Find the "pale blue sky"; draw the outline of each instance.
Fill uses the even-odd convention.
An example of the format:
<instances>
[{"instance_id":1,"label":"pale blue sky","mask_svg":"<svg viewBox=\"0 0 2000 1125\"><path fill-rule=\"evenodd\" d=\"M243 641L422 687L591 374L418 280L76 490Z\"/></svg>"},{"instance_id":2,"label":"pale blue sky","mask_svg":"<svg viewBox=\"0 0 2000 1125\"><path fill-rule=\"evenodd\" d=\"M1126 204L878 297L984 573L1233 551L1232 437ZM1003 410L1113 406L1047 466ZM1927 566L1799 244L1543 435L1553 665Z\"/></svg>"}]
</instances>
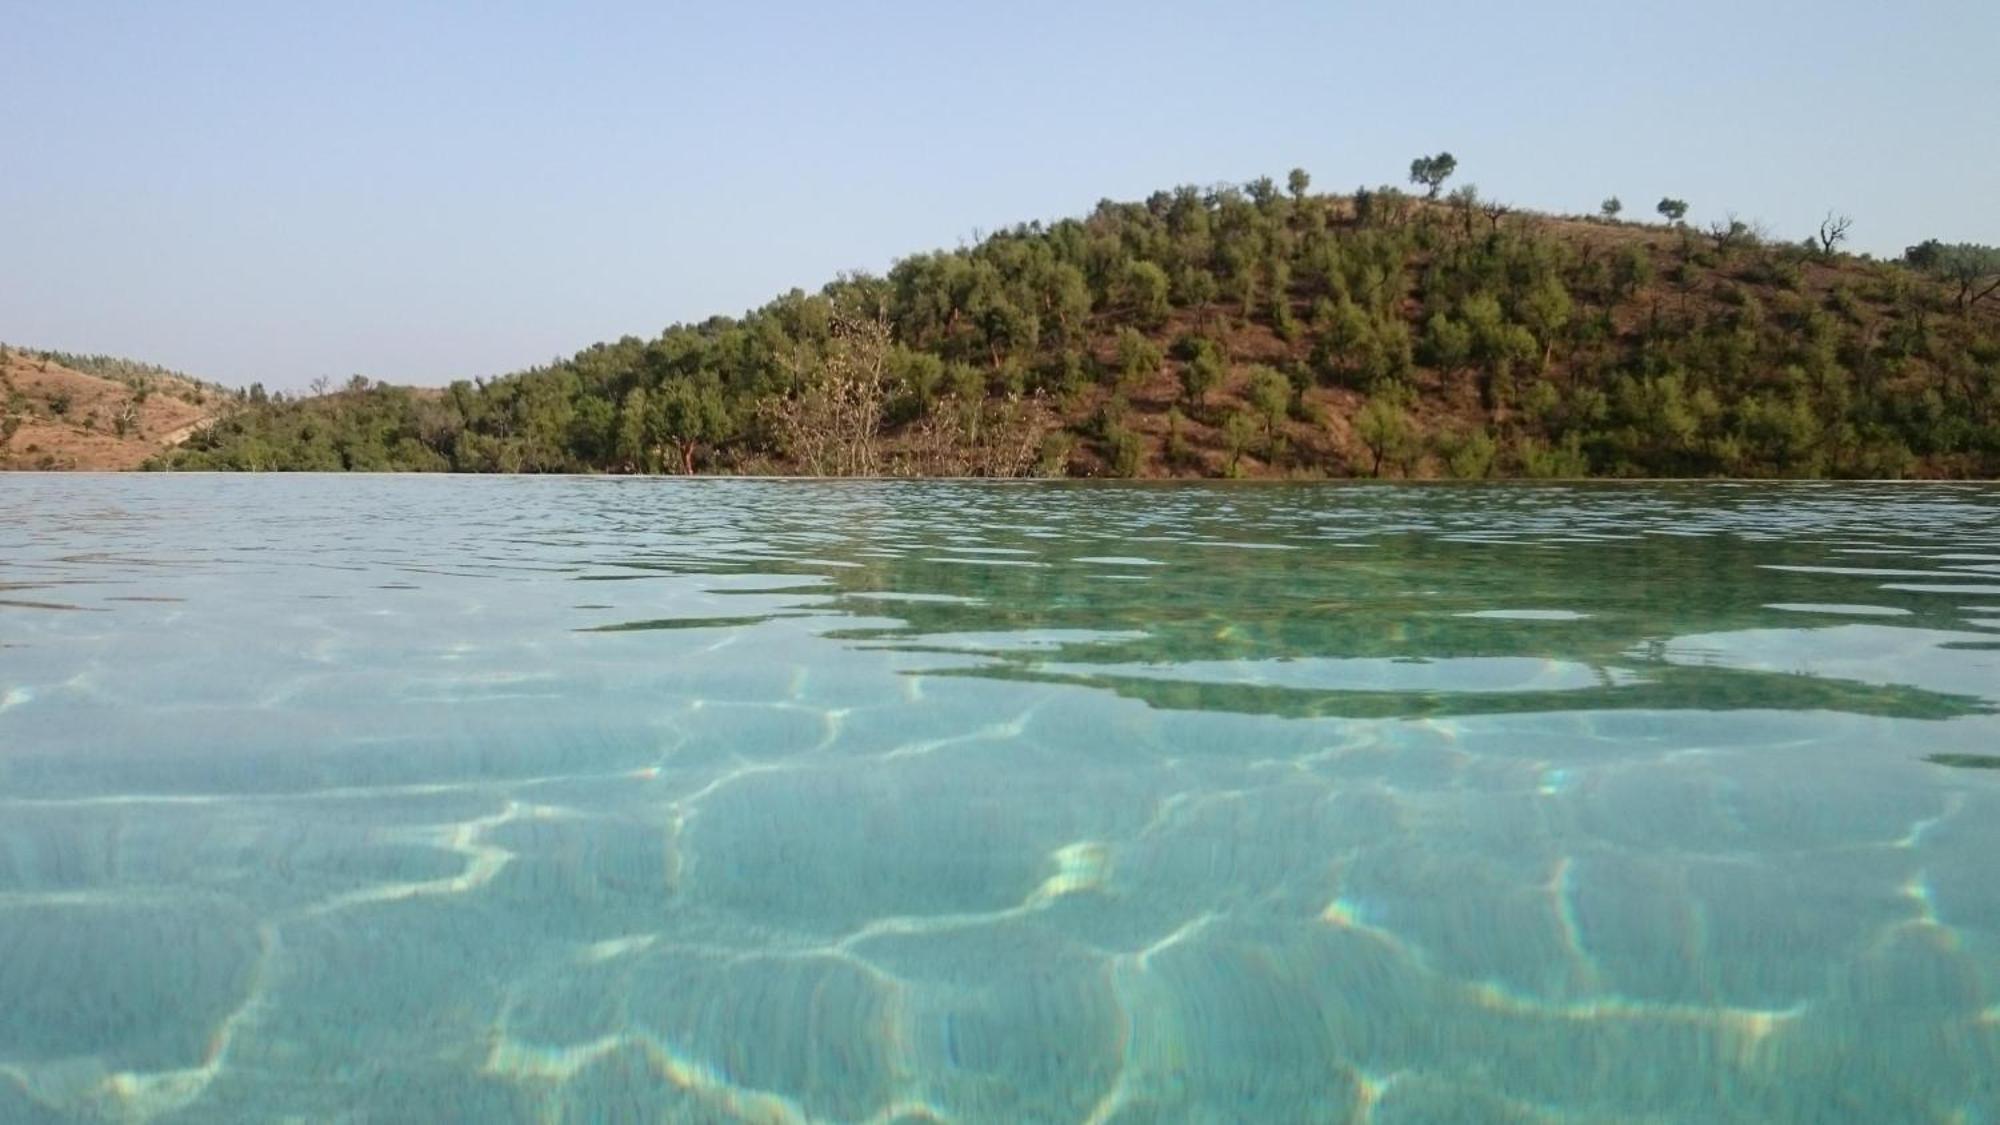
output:
<instances>
[{"instance_id":1,"label":"pale blue sky","mask_svg":"<svg viewBox=\"0 0 2000 1125\"><path fill-rule=\"evenodd\" d=\"M248 3L0 0L0 341L146 358L230 382L298 387L320 374L425 382L518 369L605 339L755 306L779 292L1023 220L1084 213L1097 199L1307 168L1325 189L1401 180L1412 155L1448 148L1483 192L1542 209L1590 210L1610 192L1645 214L1663 192L1689 199L1702 223L1729 210L1802 238L1829 207L1853 214L1856 247L1888 254L1924 237L2000 242L2000 2L1968 2L1392 3L842 3Z\"/></svg>"}]
</instances>

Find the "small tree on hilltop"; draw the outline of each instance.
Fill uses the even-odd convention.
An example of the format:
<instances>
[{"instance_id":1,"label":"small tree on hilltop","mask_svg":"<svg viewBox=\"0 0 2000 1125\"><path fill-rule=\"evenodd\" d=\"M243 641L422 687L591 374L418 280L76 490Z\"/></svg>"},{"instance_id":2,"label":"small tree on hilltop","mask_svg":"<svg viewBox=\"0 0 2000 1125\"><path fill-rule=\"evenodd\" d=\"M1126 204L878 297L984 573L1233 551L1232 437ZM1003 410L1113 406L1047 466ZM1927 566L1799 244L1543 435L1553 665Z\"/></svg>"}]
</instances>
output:
<instances>
[{"instance_id":1,"label":"small tree on hilltop","mask_svg":"<svg viewBox=\"0 0 2000 1125\"><path fill-rule=\"evenodd\" d=\"M1681 225L1689 209L1689 205L1686 201L1664 196L1658 203L1656 208L1657 212L1673 225Z\"/></svg>"},{"instance_id":2,"label":"small tree on hilltop","mask_svg":"<svg viewBox=\"0 0 2000 1125\"><path fill-rule=\"evenodd\" d=\"M1818 247L1822 256L1830 258L1840 243L1846 240L1853 219L1845 215L1836 215L1830 211L1821 223L1817 236Z\"/></svg>"},{"instance_id":3,"label":"small tree on hilltop","mask_svg":"<svg viewBox=\"0 0 2000 1125\"><path fill-rule=\"evenodd\" d=\"M1303 202L1310 185L1310 176L1303 168L1295 168L1290 171L1287 181L1288 189L1295 202Z\"/></svg>"},{"instance_id":4,"label":"small tree on hilltop","mask_svg":"<svg viewBox=\"0 0 2000 1125\"><path fill-rule=\"evenodd\" d=\"M1448 152L1442 152L1435 155L1421 156L1411 162L1409 174L1410 182L1425 187L1427 199L1437 199L1444 183L1455 173L1456 159Z\"/></svg>"},{"instance_id":5,"label":"small tree on hilltop","mask_svg":"<svg viewBox=\"0 0 2000 1125\"><path fill-rule=\"evenodd\" d=\"M1623 209L1623 204L1618 196L1614 195L1603 200L1600 205L1600 213L1606 220L1615 222Z\"/></svg>"}]
</instances>

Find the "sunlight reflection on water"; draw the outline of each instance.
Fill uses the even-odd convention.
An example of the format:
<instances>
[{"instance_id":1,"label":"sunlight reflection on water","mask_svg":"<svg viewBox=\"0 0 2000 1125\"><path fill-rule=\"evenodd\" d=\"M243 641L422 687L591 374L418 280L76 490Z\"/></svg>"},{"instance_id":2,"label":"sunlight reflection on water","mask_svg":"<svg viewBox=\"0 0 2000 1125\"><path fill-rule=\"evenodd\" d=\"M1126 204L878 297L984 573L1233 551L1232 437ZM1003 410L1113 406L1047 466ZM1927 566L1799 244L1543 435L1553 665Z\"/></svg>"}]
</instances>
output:
<instances>
[{"instance_id":1,"label":"sunlight reflection on water","mask_svg":"<svg viewBox=\"0 0 2000 1125\"><path fill-rule=\"evenodd\" d=\"M1977 581L2000 554L2000 490L1975 486L1139 487L942 483L137 476L9 478L0 511L0 1121L517 1120L1996 1120L2000 1070L2000 629Z\"/></svg>"}]
</instances>

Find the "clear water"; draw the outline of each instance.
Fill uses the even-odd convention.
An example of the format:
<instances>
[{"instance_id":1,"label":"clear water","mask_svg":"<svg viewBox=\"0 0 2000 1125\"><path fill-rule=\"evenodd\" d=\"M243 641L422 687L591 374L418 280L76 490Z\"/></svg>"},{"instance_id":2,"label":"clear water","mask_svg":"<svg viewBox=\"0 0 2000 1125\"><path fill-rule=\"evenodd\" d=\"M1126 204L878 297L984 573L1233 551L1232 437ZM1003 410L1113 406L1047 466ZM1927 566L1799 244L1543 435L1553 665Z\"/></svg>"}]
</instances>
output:
<instances>
[{"instance_id":1,"label":"clear water","mask_svg":"<svg viewBox=\"0 0 2000 1125\"><path fill-rule=\"evenodd\" d=\"M0 479L0 1121L877 1121L2000 1120L2000 497L1982 487L1214 487L151 476Z\"/></svg>"}]
</instances>

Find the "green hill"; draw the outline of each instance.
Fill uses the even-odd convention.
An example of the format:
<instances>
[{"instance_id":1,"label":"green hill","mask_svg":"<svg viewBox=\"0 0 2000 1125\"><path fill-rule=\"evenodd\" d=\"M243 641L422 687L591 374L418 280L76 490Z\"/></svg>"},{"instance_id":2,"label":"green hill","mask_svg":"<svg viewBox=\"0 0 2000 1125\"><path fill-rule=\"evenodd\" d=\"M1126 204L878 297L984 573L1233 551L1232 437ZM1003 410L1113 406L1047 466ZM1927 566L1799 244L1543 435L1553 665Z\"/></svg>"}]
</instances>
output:
<instances>
[{"instance_id":1,"label":"green hill","mask_svg":"<svg viewBox=\"0 0 2000 1125\"><path fill-rule=\"evenodd\" d=\"M1084 218L1014 227L967 249L906 257L884 276L844 276L812 296L795 290L750 313L594 346L559 364L434 391L352 381L345 390L296 400L251 390L239 407L156 464L167 468L222 469L1164 476L2000 476L2000 251L1927 242L1894 264L1840 253L1841 223L1802 243L1773 242L1739 221L1707 229L1517 212L1464 190L1426 199L1389 188L1315 196L1300 171L1287 182L1162 191L1139 203L1101 202ZM1411 174L1435 182L1452 169L1426 157Z\"/></svg>"}]
</instances>

